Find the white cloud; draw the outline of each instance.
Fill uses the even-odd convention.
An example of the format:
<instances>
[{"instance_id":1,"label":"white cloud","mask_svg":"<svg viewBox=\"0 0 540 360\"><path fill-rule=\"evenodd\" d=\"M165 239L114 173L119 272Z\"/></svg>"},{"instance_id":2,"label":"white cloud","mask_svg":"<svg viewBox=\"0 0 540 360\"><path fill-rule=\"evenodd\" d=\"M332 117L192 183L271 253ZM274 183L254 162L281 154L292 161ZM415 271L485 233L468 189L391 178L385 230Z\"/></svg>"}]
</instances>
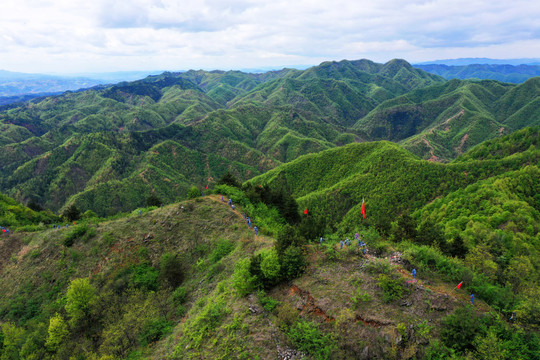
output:
<instances>
[{"instance_id":1,"label":"white cloud","mask_svg":"<svg viewBox=\"0 0 540 360\"><path fill-rule=\"evenodd\" d=\"M460 0L406 1L396 0L272 1L246 0L85 0L4 0L0 20L0 68L27 72L96 71L144 69L234 68L317 63L324 60L367 58L382 62L397 57L413 61L452 57L537 57L540 40L540 9L533 0L504 1L500 0Z\"/></svg>"}]
</instances>

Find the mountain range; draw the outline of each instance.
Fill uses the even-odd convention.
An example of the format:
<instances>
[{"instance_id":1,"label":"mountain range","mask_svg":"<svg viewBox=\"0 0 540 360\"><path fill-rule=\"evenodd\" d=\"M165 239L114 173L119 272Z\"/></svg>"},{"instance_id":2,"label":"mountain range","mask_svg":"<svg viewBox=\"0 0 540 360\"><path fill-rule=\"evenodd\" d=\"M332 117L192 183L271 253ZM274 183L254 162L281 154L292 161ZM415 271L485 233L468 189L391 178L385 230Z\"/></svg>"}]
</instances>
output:
<instances>
[{"instance_id":1,"label":"mountain range","mask_svg":"<svg viewBox=\"0 0 540 360\"><path fill-rule=\"evenodd\" d=\"M420 158L447 162L479 143L524 127L539 125L537 77L519 85L488 81L449 81L414 68L402 59L380 64L365 60L324 63L306 70L286 69L259 74L230 71L191 71L150 76L142 80L44 98L5 108L0 113L1 135L0 146L4 155L1 160L0 190L24 202L31 200L56 211L70 204L105 215L132 209L142 205L149 194L154 192L165 204L184 197L191 185L205 186L228 171L245 180L303 155L355 142L386 140L397 142Z\"/></svg>"},{"instance_id":2,"label":"mountain range","mask_svg":"<svg viewBox=\"0 0 540 360\"><path fill-rule=\"evenodd\" d=\"M0 359L227 359L231 358L382 359L536 359L540 350L540 266L540 146L539 77L517 85L493 80L446 80L397 59L381 65L368 60L328 62L304 70L286 69L257 74L234 71L206 71L168 72L138 80L30 100L0 107Z\"/></svg>"}]
</instances>

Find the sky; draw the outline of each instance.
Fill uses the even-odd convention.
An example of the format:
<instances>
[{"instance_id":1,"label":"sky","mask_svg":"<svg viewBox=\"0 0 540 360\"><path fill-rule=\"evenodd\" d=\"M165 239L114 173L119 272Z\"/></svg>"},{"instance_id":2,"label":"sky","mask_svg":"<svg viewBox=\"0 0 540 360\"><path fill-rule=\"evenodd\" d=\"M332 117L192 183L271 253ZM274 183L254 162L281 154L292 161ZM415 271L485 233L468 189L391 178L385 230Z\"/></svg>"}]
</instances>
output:
<instances>
[{"instance_id":1,"label":"sky","mask_svg":"<svg viewBox=\"0 0 540 360\"><path fill-rule=\"evenodd\" d=\"M537 0L442 0L438 1L368 0L97 0L2 0L0 15L0 69L19 72L68 74L73 73L146 70L231 69L261 68L319 64L324 61L366 59L382 63L398 57L413 63L432 60L469 57L508 58L538 58L540 54L540 9Z\"/></svg>"}]
</instances>

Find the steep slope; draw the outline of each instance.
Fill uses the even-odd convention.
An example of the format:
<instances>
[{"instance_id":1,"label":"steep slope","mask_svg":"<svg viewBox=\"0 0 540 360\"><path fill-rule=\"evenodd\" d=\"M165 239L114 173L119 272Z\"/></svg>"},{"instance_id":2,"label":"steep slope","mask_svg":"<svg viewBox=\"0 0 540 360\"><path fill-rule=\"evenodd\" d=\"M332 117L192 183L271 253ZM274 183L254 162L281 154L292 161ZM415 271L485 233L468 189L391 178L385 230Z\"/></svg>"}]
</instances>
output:
<instances>
[{"instance_id":1,"label":"steep slope","mask_svg":"<svg viewBox=\"0 0 540 360\"><path fill-rule=\"evenodd\" d=\"M529 163L537 167L540 154L537 144L525 149L516 146L512 154L498 160L457 161L447 165L420 160L396 144L387 142L374 142L372 143L353 144L302 157L287 164L282 165L249 181L255 185L267 185L273 188L284 188L297 198L301 206L309 208L311 212L317 216L323 216L331 226L347 231L354 229L361 222L367 225L393 221L406 209L417 209L436 198L465 187L479 180L521 168ZM366 197L365 205L369 210L371 217L361 221L361 202ZM530 137L538 137L538 129L532 129Z\"/></svg>"},{"instance_id":2,"label":"steep slope","mask_svg":"<svg viewBox=\"0 0 540 360\"><path fill-rule=\"evenodd\" d=\"M343 61L328 67L326 63L307 71L286 69L262 74L192 71L184 73L165 73L133 82L125 82L103 89L96 89L47 98L8 108L0 114L3 131L0 146L5 156L0 160L2 167L0 187L20 200L26 201L33 195L45 206L57 210L72 202L103 215L131 209L144 203L144 197L155 191L166 203L185 196L190 185L210 182L228 170L245 179L302 155L366 139L362 133L347 128L383 100L404 93L409 89L440 80L411 70L407 63L392 62L385 66L364 61L354 62ZM171 164L163 160L155 161L149 151L167 151L171 146L164 146L157 150L150 149L169 139L175 143L176 150L198 164L207 163L206 170L197 165L197 169ZM403 86L397 79L400 66L422 81L413 84L403 78ZM116 199L111 206L99 207L106 198ZM119 198L112 195L118 192L126 195ZM172 189L166 185L171 182L177 184ZM141 137L148 137L140 147ZM162 156L170 161L176 157Z\"/></svg>"},{"instance_id":3,"label":"steep slope","mask_svg":"<svg viewBox=\"0 0 540 360\"><path fill-rule=\"evenodd\" d=\"M75 226L12 236L8 244L1 238L0 246L7 245L0 254L0 288L4 289L0 302L1 356L66 358L72 356L103 358L158 359L274 358L294 355L317 359L382 358L391 353L404 358L426 358L454 352L479 356L490 339L486 330L495 332L494 339L504 343L505 352L512 356L530 358L538 349L538 337L500 319L480 296L474 309L465 305L469 302L466 290L454 291L439 272L425 270L420 255L430 249L387 244L374 232L362 232L363 239L369 242L369 255L363 256L358 246L348 246L342 250L331 240L322 245L304 245L308 263L304 273L294 279L255 292L253 268L259 255L264 273L273 274L272 246L275 240L263 234L256 236L241 216L242 208L232 209L217 196L206 197L154 210L148 208L114 220L82 222ZM460 261L439 256L436 261L446 261L461 269ZM422 269L417 280L409 275L412 266ZM394 251L393 246L405 251L404 257ZM490 291L499 293L500 288L495 285ZM469 335L465 340L459 335L466 331Z\"/></svg>"},{"instance_id":4,"label":"steep slope","mask_svg":"<svg viewBox=\"0 0 540 360\"><path fill-rule=\"evenodd\" d=\"M441 85L418 90L385 102L355 124L355 128L376 139L388 139L401 142L405 148L425 159L447 161L463 153L468 149L486 140L506 134L526 126L535 126L538 122L538 80L532 79L518 86L490 81L473 82L453 80Z\"/></svg>"}]
</instances>

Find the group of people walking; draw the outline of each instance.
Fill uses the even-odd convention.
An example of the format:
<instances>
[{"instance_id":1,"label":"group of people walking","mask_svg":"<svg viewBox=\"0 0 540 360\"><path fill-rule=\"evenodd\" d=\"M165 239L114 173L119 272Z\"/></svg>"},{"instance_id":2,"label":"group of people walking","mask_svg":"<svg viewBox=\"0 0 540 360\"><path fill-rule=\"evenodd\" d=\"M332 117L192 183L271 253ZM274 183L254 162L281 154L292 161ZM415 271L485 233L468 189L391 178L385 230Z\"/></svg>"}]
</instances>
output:
<instances>
[{"instance_id":1,"label":"group of people walking","mask_svg":"<svg viewBox=\"0 0 540 360\"><path fill-rule=\"evenodd\" d=\"M252 226L252 221L250 217L245 213L243 215L245 220L246 220L248 227L251 228ZM235 206L233 203L231 198L229 198L227 203L230 206L232 210L235 210ZM254 226L253 229L255 233L256 236L258 236L258 230L257 226ZM221 201L224 202L226 202L222 194L221 197Z\"/></svg>"}]
</instances>

